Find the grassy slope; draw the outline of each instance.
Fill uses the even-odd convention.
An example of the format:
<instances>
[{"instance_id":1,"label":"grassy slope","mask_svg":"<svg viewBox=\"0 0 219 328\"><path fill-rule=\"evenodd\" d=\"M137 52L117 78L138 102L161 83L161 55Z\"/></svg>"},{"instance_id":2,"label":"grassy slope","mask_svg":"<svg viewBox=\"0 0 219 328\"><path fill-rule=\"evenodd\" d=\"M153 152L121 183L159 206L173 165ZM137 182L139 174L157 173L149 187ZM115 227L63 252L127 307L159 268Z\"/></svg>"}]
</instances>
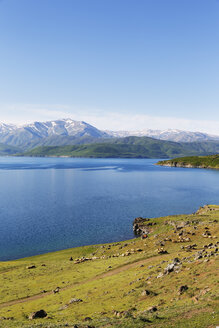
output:
<instances>
[{"instance_id":1,"label":"grassy slope","mask_svg":"<svg viewBox=\"0 0 219 328\"><path fill-rule=\"evenodd\" d=\"M112 244L81 247L9 262L0 262L0 327L63 327L67 325L71 327L77 323L80 328L89 325L93 327L144 327L205 328L215 327L219 322L218 304L219 297L217 285L218 281L218 259L215 246L219 239L219 206L212 206L203 207L196 214L172 216L153 219L156 224L150 227L151 231L148 238L144 240L139 238L127 241ZM164 272L164 268L177 256L182 264L179 271L157 278L159 274ZM32 312L43 308L48 314L47 318L30 321L26 317ZM96 259L77 264L68 260L71 256L75 259L83 256L88 258L97 257ZM163 247L168 253L159 255L157 249L161 247L160 242L164 243ZM176 231L174 222L177 226L181 222L188 222L184 228ZM212 236L208 238L201 236L205 230L208 226ZM69 304L69 300L75 297L82 299L81 303ZM187 285L189 289L179 296L179 288L183 285ZM181 247L196 243L195 250L186 250ZM196 260L194 256L200 250L205 250L202 258ZM146 311L151 306L157 306L158 311L153 313ZM150 296L142 296L142 291L146 289L152 292ZM120 312L116 318L112 312L116 311L130 311L125 315ZM59 294L50 292L58 286L61 288ZM82 320L88 316L93 320L87 323ZM27 269L27 265L35 265L36 269ZM211 248L203 248L208 243L214 244ZM181 238L190 238L190 241L183 242ZM121 256L129 250L130 256ZM166 237L170 241L163 241Z\"/></svg>"},{"instance_id":2,"label":"grassy slope","mask_svg":"<svg viewBox=\"0 0 219 328\"><path fill-rule=\"evenodd\" d=\"M0 143L0 156L10 155L15 154L21 151L19 148L12 146Z\"/></svg>"},{"instance_id":3,"label":"grassy slope","mask_svg":"<svg viewBox=\"0 0 219 328\"><path fill-rule=\"evenodd\" d=\"M183 167L191 167L210 168L219 169L219 155L213 155L209 156L195 156L189 157L177 158L170 160L165 161L161 161L156 164L160 165L164 165L173 166L178 167L176 166Z\"/></svg>"},{"instance_id":4,"label":"grassy slope","mask_svg":"<svg viewBox=\"0 0 219 328\"><path fill-rule=\"evenodd\" d=\"M168 141L158 140L146 137L125 137L127 138L114 139L100 143L79 145L57 146L41 146L28 151L23 154L27 156L59 156L82 157L117 157L130 158L134 157L145 158L163 158L188 155L204 155L219 152L219 143L212 142L194 143L179 143Z\"/></svg>"}]
</instances>

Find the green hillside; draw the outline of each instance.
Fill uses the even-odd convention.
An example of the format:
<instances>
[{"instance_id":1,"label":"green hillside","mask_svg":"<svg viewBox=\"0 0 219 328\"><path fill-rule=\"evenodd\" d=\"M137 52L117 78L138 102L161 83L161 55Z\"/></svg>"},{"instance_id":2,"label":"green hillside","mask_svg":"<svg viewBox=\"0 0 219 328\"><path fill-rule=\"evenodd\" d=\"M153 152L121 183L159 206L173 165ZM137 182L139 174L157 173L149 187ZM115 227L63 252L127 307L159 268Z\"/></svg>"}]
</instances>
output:
<instances>
[{"instance_id":1,"label":"green hillside","mask_svg":"<svg viewBox=\"0 0 219 328\"><path fill-rule=\"evenodd\" d=\"M13 146L7 145L0 143L0 156L11 155L18 153L21 151L20 149Z\"/></svg>"},{"instance_id":2,"label":"green hillside","mask_svg":"<svg viewBox=\"0 0 219 328\"><path fill-rule=\"evenodd\" d=\"M218 258L219 232L219 206L211 205L199 209L197 213L189 215L177 215L152 219L144 219L138 218L135 222L135 230L140 231L147 231L147 238L141 238L108 244L82 247L6 262L0 262L0 328L28 328L35 327L40 328L81 327L108 328L114 327L123 328L143 328L147 327L160 328L209 328L216 327L219 321ZM29 319L34 317L33 312L39 311L45 318Z\"/></svg>"},{"instance_id":3,"label":"green hillside","mask_svg":"<svg viewBox=\"0 0 219 328\"><path fill-rule=\"evenodd\" d=\"M108 158L112 157L133 158L166 158L189 155L205 155L215 153L219 153L219 143L215 142L187 143L179 143L168 141L158 140L146 137L126 137L128 138L123 138L108 140L100 143L96 143L79 145L57 146L45 146L37 147L22 154L25 156L58 156L81 157L95 157Z\"/></svg>"},{"instance_id":4,"label":"green hillside","mask_svg":"<svg viewBox=\"0 0 219 328\"><path fill-rule=\"evenodd\" d=\"M213 155L209 156L195 156L189 157L175 158L171 160L164 161L160 161L156 164L165 166L182 167L187 167L204 168L208 168L219 169L219 155Z\"/></svg>"}]
</instances>

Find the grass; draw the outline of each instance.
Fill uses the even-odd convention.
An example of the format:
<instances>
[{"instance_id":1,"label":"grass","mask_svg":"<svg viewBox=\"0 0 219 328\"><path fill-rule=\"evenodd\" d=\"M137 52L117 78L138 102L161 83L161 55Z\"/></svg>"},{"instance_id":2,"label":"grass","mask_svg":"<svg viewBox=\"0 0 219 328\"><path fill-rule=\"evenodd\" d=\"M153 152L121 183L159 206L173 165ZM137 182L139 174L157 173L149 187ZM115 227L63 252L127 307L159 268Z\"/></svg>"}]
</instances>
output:
<instances>
[{"instance_id":1,"label":"grass","mask_svg":"<svg viewBox=\"0 0 219 328\"><path fill-rule=\"evenodd\" d=\"M178 328L189 327L210 328L219 324L218 266L217 246L219 231L219 206L211 205L200 209L196 214L172 216L152 219L157 224L150 227L150 233L147 239L136 238L132 240L109 244L82 247L6 262L0 262L0 327L72 327L76 324L80 327L85 327L89 325L95 327L171 327ZM179 270L158 277L177 256L181 263ZM28 320L29 313L43 309L49 314L43 319ZM94 258L76 265L75 260L83 257ZM187 284L188 290L179 295L179 287ZM196 252L203 250L203 258L195 259ZM81 298L83 302L68 303L73 298ZM157 254L161 246L166 250L167 254ZM157 311L152 313L147 310L152 306L157 306ZM207 238L202 235L207 229L212 234ZM186 246L196 244L195 249L187 250ZM176 228L183 222L187 222L184 228ZM60 291L56 294L51 291L60 286ZM141 293L146 289L151 293L146 296ZM214 244L211 248L203 248L208 243ZM91 317L92 321L83 321L87 317ZM182 242L182 238L189 238L189 241ZM36 266L32 269L26 269L32 265ZM129 256L122 256L128 252Z\"/></svg>"}]
</instances>

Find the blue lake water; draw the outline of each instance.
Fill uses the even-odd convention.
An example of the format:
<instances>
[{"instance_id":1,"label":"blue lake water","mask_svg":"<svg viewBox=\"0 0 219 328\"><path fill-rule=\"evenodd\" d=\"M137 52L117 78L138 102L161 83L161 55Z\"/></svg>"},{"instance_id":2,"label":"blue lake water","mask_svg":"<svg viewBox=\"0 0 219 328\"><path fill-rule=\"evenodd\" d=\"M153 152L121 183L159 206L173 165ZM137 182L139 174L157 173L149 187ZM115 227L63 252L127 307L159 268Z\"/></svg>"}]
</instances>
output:
<instances>
[{"instance_id":1,"label":"blue lake water","mask_svg":"<svg viewBox=\"0 0 219 328\"><path fill-rule=\"evenodd\" d=\"M205 204L219 204L219 171L214 170L174 168L154 166L158 159L82 159L60 158L22 158L0 157L0 260L7 260L78 246L124 240L133 237L132 226L133 219L138 216L153 217L194 212L201 206Z\"/></svg>"}]
</instances>

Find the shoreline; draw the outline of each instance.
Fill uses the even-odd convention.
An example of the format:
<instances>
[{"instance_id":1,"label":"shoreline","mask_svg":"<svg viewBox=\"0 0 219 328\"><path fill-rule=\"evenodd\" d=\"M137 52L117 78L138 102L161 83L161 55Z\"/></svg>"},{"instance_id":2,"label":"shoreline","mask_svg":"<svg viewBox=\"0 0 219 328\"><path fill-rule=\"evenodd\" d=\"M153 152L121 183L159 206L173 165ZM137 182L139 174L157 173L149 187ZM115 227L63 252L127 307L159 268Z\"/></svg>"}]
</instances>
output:
<instances>
[{"instance_id":1,"label":"shoreline","mask_svg":"<svg viewBox=\"0 0 219 328\"><path fill-rule=\"evenodd\" d=\"M191 168L206 169L210 169L219 170L219 167L215 167L200 165L199 166L188 164L183 164L175 162L176 163L167 163L161 164L157 163L154 165L169 167L186 168Z\"/></svg>"},{"instance_id":2,"label":"shoreline","mask_svg":"<svg viewBox=\"0 0 219 328\"><path fill-rule=\"evenodd\" d=\"M156 164L157 165L171 167L190 168L209 169L214 169L218 170L219 168L219 154L214 154L216 155L200 156L194 156L180 157L172 159L158 161Z\"/></svg>"}]
</instances>

